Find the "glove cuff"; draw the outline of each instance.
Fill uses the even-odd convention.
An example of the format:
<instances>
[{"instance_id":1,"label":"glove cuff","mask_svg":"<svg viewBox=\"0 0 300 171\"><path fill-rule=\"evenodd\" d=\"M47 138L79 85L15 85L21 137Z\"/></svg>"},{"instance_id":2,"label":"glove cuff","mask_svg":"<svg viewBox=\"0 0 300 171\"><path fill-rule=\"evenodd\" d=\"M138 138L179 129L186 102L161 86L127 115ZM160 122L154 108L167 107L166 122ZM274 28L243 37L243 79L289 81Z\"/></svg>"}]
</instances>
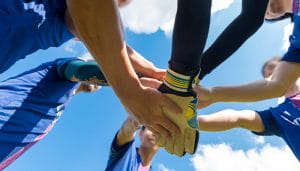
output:
<instances>
[{"instance_id":1,"label":"glove cuff","mask_svg":"<svg viewBox=\"0 0 300 171\"><path fill-rule=\"evenodd\" d=\"M197 74L189 75L184 75L176 72L169 68L167 71L165 76L164 77L163 84L174 93L171 94L176 94L182 96L182 94L195 94L193 93L193 89L199 82L199 75L200 71L194 73L196 73Z\"/></svg>"}]
</instances>

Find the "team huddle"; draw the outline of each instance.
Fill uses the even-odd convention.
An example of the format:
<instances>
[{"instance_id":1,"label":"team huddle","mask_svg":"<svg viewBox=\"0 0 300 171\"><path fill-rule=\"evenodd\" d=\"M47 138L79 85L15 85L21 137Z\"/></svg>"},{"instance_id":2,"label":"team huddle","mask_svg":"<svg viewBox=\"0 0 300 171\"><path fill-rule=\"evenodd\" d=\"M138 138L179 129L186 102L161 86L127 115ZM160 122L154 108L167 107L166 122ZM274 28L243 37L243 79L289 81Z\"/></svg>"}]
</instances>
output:
<instances>
[{"instance_id":1,"label":"team huddle","mask_svg":"<svg viewBox=\"0 0 300 171\"><path fill-rule=\"evenodd\" d=\"M168 69L160 69L147 60L126 43L123 37L122 23L118 10L133 0L1 0L0 5L0 58L0 73L4 72L21 59L41 49L45 50L51 47L58 47L70 39L76 38L82 41L94 58L89 60L78 57L56 59L0 82L0 170L5 169L29 148L45 137L54 126L75 94L82 92L95 92L102 86L110 86L114 91L128 113L128 118L114 136L106 168L107 171L144 171L151 170L151 163L159 148L163 148L169 153L181 157L187 153L192 154L196 152L199 141L199 131L217 132L237 128L244 128L260 136L274 135L283 138L299 161L300 159L300 141L296 138L300 130L300 0L243 0L241 14L235 18L210 47L204 50L209 31L212 0L177 0L177 12L174 26L171 56ZM208 88L201 86L201 80L227 59L263 25L264 21L274 22L289 18L294 24L294 29L290 39L290 47L283 57L273 57L262 66L263 79L248 84L233 86L221 86ZM218 102L248 102L264 100L283 96L287 99L281 104L263 111L245 110L239 111L227 110L203 116L197 114L197 110ZM135 135L138 130L141 144L137 149Z\"/></svg>"}]
</instances>

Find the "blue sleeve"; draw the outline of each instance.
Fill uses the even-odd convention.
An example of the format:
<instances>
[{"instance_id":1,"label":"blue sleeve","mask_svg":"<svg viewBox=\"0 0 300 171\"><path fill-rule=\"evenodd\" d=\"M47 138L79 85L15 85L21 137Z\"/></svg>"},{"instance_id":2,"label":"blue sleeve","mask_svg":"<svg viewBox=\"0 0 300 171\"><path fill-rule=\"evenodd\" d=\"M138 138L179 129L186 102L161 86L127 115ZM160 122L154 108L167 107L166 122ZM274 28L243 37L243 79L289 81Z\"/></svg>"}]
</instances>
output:
<instances>
[{"instance_id":1,"label":"blue sleeve","mask_svg":"<svg viewBox=\"0 0 300 171\"><path fill-rule=\"evenodd\" d=\"M282 59L282 61L293 62L300 63L300 28L300 16L295 15L293 16L294 24L294 29L292 35L290 37L290 46L287 53L286 53Z\"/></svg>"},{"instance_id":2,"label":"blue sleeve","mask_svg":"<svg viewBox=\"0 0 300 171\"><path fill-rule=\"evenodd\" d=\"M274 118L273 117L271 110L272 109L267 109L269 110L261 111L256 111L259 115L260 116L264 126L264 131L262 132L251 132L257 135L266 136L273 136L271 135L281 136L281 133Z\"/></svg>"},{"instance_id":3,"label":"blue sleeve","mask_svg":"<svg viewBox=\"0 0 300 171\"><path fill-rule=\"evenodd\" d=\"M118 131L115 136L111 145L109 157L106 169L107 170L113 166L114 166L115 163L122 158L127 151L132 148L135 148L135 144L134 140L131 141L121 146L117 144L117 137Z\"/></svg>"},{"instance_id":4,"label":"blue sleeve","mask_svg":"<svg viewBox=\"0 0 300 171\"><path fill-rule=\"evenodd\" d=\"M291 45L289 48L287 53L283 56L282 61L291 62L293 62L300 63L300 49L296 47L292 44Z\"/></svg>"},{"instance_id":5,"label":"blue sleeve","mask_svg":"<svg viewBox=\"0 0 300 171\"><path fill-rule=\"evenodd\" d=\"M45 15L40 23L38 28L39 32L38 37L40 44L40 48L42 49L46 49L50 47L58 47L60 46L67 41L73 38L74 38L74 36L70 31L65 21L65 12L67 8L66 1L67 0L47 0L49 1L44 1L42 5L44 5L44 15Z\"/></svg>"}]
</instances>

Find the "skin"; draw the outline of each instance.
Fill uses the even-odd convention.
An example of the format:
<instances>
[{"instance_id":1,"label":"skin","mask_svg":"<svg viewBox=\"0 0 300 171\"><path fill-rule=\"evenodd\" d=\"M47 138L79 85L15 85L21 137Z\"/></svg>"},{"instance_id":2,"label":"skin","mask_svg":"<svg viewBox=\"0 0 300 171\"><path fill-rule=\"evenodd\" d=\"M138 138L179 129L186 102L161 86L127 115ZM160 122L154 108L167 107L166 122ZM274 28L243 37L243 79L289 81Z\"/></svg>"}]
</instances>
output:
<instances>
[{"instance_id":1,"label":"skin","mask_svg":"<svg viewBox=\"0 0 300 171\"><path fill-rule=\"evenodd\" d=\"M170 120L165 115L166 112L177 114L181 114L181 109L170 99L155 89L143 86L139 80L136 74L130 58L130 51L124 40L121 21L119 16L118 5L115 1L109 0L100 1L96 0L83 1L79 0L67 0L68 10L66 14L67 19L69 17L72 19L67 20L72 31L72 26L76 31L74 34L84 43L103 71L109 83L122 103L130 112L130 113L144 125L152 131L158 134L169 139L180 133L179 128Z\"/></svg>"},{"instance_id":2,"label":"skin","mask_svg":"<svg viewBox=\"0 0 300 171\"><path fill-rule=\"evenodd\" d=\"M244 110L240 111L234 110L224 110L219 112L203 116L199 116L198 119L200 130L204 131L215 132L224 131L235 128L242 128L257 132L264 132L264 126L260 116L257 112L249 110ZM264 70L263 75L266 81L272 79L272 74L274 75L278 70L279 65L280 66L281 62L272 62L265 66ZM287 90L284 95L285 97L289 97L296 94L300 91L300 79L295 79L298 80L292 83ZM143 83L147 85L154 88L160 86L161 82L153 79L148 78L143 80ZM201 101L202 103L197 107L201 108L205 105L204 107L213 103L212 101ZM199 87L196 87L195 90L198 94L198 97L201 97L200 100L204 99L202 90L199 94Z\"/></svg>"},{"instance_id":3,"label":"skin","mask_svg":"<svg viewBox=\"0 0 300 171\"><path fill-rule=\"evenodd\" d=\"M155 137L153 133L148 129L147 128L139 131L139 136L141 144L138 151L141 157L143 167L144 166L150 166L152 161L152 160L159 149L155 142ZM129 116L122 126L117 135L117 144L120 146L124 145L134 140L135 135L137 130L140 128L140 124L136 120Z\"/></svg>"},{"instance_id":4,"label":"skin","mask_svg":"<svg viewBox=\"0 0 300 171\"><path fill-rule=\"evenodd\" d=\"M300 64L296 63L281 61L274 70L274 71L270 79L259 80L254 82L242 85L236 86L217 87L209 88L205 88L200 86L196 86L195 90L200 98L199 100L198 109L203 108L217 102L247 102L258 101L273 98L284 96L289 90L297 81L300 75Z\"/></svg>"},{"instance_id":5,"label":"skin","mask_svg":"<svg viewBox=\"0 0 300 171\"><path fill-rule=\"evenodd\" d=\"M213 132L217 132L224 131L235 128L241 128L249 130L256 132L263 132L264 130L264 126L262 121L261 118L257 112L249 110L235 111L237 110L225 110L211 114L203 116L199 116L198 119L200 130L204 131Z\"/></svg>"},{"instance_id":6,"label":"skin","mask_svg":"<svg viewBox=\"0 0 300 171\"><path fill-rule=\"evenodd\" d=\"M248 84L237 86L218 87L208 88L196 86L195 90L201 98L198 105L198 109L206 107L214 103L219 102L245 102L258 101L278 97L285 95L286 93L290 91L290 87L293 86L298 79L299 75L300 68L300 64L296 63L282 61L279 63L270 79L260 80ZM270 0L267 10L266 14L266 18L270 19L277 18L281 16L287 12L292 12L292 0ZM270 75L270 72L267 71L266 75ZM293 93L287 93L290 95Z\"/></svg>"},{"instance_id":7,"label":"skin","mask_svg":"<svg viewBox=\"0 0 300 171\"><path fill-rule=\"evenodd\" d=\"M293 0L270 0L269 3L266 13L265 18L268 19L272 19L277 18L284 15L286 13L290 13L292 12L292 8Z\"/></svg>"},{"instance_id":8,"label":"skin","mask_svg":"<svg viewBox=\"0 0 300 171\"><path fill-rule=\"evenodd\" d=\"M251 131L258 132L263 132L264 130L264 125L260 116L257 112L249 110L235 111L237 110L224 110L219 112L203 116L198 116L198 121L200 126L200 130L205 131L209 131L213 132L224 131L235 128L242 128L247 129ZM263 75L266 80L270 79L270 78L275 71L276 67L280 65L280 61L272 61L266 65L263 71ZM289 88L285 95L285 97L289 97L292 95L294 95L299 92L300 88L299 78L298 81Z\"/></svg>"}]
</instances>

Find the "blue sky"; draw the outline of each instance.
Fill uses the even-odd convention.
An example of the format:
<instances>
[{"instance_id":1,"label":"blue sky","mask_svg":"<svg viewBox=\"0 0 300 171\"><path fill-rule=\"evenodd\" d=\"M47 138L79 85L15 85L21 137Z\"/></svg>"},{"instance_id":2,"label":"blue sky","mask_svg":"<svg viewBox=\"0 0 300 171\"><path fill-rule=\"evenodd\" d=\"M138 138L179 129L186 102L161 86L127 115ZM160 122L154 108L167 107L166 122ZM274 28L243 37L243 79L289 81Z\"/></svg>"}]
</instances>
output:
<instances>
[{"instance_id":1,"label":"blue sky","mask_svg":"<svg viewBox=\"0 0 300 171\"><path fill-rule=\"evenodd\" d=\"M111 141L116 132L120 127L127 115L111 88L105 87L98 92L91 94L80 94L75 97L53 130L41 141L30 149L9 167L7 171L64 171L68 170L77 171L95 171L104 170L107 160ZM279 156L288 156L294 161L295 159L285 147L285 143L276 137L258 138L247 131L236 129L231 131L220 133L201 133L199 153L193 157L188 155L182 158L167 154L164 150L160 150L153 162L153 169L162 171L175 170L183 170L220 171L213 165L223 165L222 160L231 161L230 156L236 160L236 154L243 154L241 163L253 163L250 155L246 155L249 150L256 154L263 164L258 165L255 167L266 171L268 166L265 154L272 152L278 152ZM266 24L226 62L203 80L202 84L206 86L241 84L261 78L260 69L264 61L275 55L284 55L283 45L284 33L288 20L274 24ZM158 15L141 27L137 26L135 21L140 21L140 17L133 20L127 18L134 15L125 11L126 38L129 44L160 68L166 68L170 53L170 46L171 42L169 25L173 20L175 1L165 0L164 5L171 3L170 9L160 5L159 11L152 15ZM41 63L63 57L81 56L87 52L82 44L72 41L59 48L52 48L45 51L38 51L18 63L5 73L0 76L1 80L36 66ZM226 0L230 6L223 5L224 10L216 10L212 17L211 27L207 45L211 44L225 27L240 11L241 0ZM220 103L200 111L199 114L207 114L224 109L246 109L261 110L277 104L277 99L254 103ZM153 7L159 1L151 0ZM137 6L144 0L137 0ZM210 153L212 147L218 150ZM299 171L300 166L297 164L298 169L292 168ZM167 16L161 16L166 12ZM156 24L151 25L150 21Z\"/></svg>"}]
</instances>

